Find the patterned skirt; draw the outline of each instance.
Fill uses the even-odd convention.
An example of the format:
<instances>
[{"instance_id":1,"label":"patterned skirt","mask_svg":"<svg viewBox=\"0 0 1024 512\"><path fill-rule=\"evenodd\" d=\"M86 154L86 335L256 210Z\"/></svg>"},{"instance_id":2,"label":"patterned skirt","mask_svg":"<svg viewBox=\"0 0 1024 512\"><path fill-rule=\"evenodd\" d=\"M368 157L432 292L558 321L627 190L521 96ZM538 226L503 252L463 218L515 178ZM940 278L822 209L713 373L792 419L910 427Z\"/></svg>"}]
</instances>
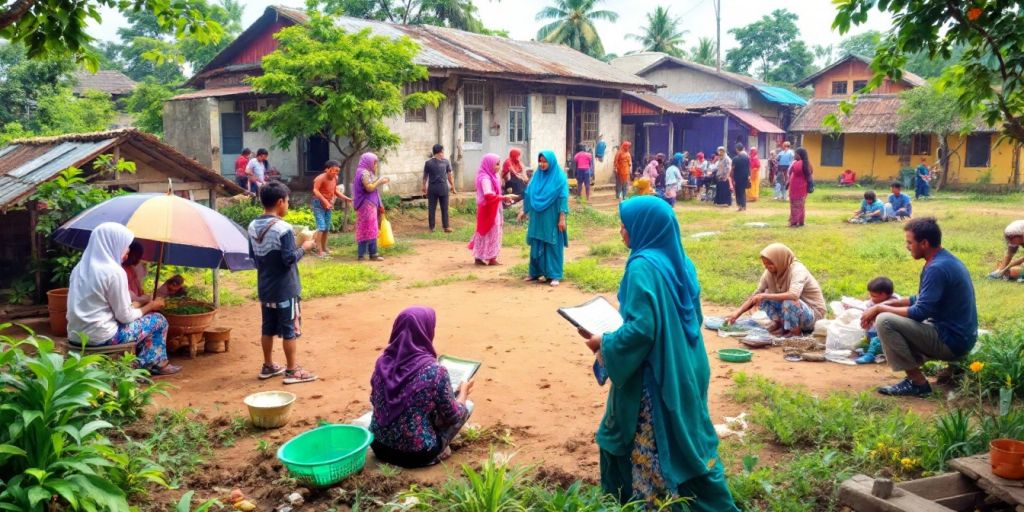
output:
<instances>
[{"instance_id":1,"label":"patterned skirt","mask_svg":"<svg viewBox=\"0 0 1024 512\"><path fill-rule=\"evenodd\" d=\"M355 234L357 242L377 240L379 234L378 213L378 207L370 202L366 202L356 211L356 227Z\"/></svg>"}]
</instances>

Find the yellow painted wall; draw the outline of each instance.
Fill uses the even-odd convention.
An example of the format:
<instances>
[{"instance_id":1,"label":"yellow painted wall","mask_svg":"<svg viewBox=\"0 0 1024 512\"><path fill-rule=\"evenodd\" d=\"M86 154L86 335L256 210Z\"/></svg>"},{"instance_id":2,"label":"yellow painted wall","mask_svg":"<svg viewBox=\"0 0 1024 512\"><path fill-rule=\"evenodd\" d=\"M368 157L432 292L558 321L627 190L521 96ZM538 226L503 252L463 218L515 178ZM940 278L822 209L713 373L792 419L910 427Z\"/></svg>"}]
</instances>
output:
<instances>
[{"instance_id":1,"label":"yellow painted wall","mask_svg":"<svg viewBox=\"0 0 1024 512\"><path fill-rule=\"evenodd\" d=\"M858 177L872 176L879 180L891 180L897 177L902 166L898 155L886 155L886 134L845 134L843 166L821 166L821 142L823 135L818 133L804 133L802 144L807 150L815 171L815 180L828 181L836 180L841 173L847 169L855 170ZM982 168L970 168L964 166L966 150L966 145L960 147L958 155L953 157L950 163L950 181L965 184L978 183L985 175L990 175L988 182L992 184L1007 184L1013 181L1013 145L1007 141L996 145L997 136L993 135L990 166ZM950 148L955 148L960 144L959 137L951 137L949 143ZM911 156L911 166L916 166L920 160L921 156ZM937 140L934 136L932 142L933 153L937 146ZM933 163L935 156L930 156L929 164Z\"/></svg>"}]
</instances>

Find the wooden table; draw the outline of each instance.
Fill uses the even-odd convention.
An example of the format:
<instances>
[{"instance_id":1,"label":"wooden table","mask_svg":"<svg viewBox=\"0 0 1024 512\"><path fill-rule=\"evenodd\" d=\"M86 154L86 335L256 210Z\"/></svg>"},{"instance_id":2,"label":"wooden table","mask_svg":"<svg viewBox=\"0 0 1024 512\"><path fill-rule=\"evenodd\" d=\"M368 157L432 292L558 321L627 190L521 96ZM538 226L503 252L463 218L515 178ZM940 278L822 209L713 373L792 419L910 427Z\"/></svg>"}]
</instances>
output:
<instances>
[{"instance_id":1,"label":"wooden table","mask_svg":"<svg viewBox=\"0 0 1024 512\"><path fill-rule=\"evenodd\" d=\"M1015 506L1017 512L1024 512L1024 480L1008 480L992 474L989 453L951 460L948 464L949 467L974 480L976 484L988 494Z\"/></svg>"}]
</instances>

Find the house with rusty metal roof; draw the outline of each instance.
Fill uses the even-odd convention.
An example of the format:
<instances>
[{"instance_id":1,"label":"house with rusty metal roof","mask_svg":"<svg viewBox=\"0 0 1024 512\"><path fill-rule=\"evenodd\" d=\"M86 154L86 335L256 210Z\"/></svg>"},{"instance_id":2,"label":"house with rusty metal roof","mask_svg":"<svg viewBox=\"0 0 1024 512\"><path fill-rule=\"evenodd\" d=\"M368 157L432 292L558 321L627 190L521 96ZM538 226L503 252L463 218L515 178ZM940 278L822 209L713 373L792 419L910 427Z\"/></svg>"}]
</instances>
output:
<instances>
[{"instance_id":1,"label":"house with rusty metal roof","mask_svg":"<svg viewBox=\"0 0 1024 512\"><path fill-rule=\"evenodd\" d=\"M683 151L711 153L719 146L726 146L732 154L735 142L741 142L748 147L758 147L763 154L781 140L796 109L806 104L806 100L789 90L759 81L751 77L714 68L658 52L641 52L620 57L610 62L613 66L648 80L658 87L657 95L634 95L623 100L623 120L626 131L632 131L638 151L670 154Z\"/></svg>"},{"instance_id":2,"label":"house with rusty metal roof","mask_svg":"<svg viewBox=\"0 0 1024 512\"><path fill-rule=\"evenodd\" d=\"M72 91L77 96L82 96L88 91L96 91L109 95L115 102L131 94L137 86L137 83L119 71L111 70L100 70L94 73L86 70L77 70L72 75L73 87Z\"/></svg>"},{"instance_id":3,"label":"house with rusty metal roof","mask_svg":"<svg viewBox=\"0 0 1024 512\"><path fill-rule=\"evenodd\" d=\"M43 242L36 233L36 218L47 207L32 200L32 196L41 184L57 179L69 167L81 169L86 180L95 186L131 192L164 192L170 186L177 194L208 204L219 196L232 196L246 192L232 181L182 154L153 135L130 128L118 130L15 140L0 148L0 288L10 285L8 280L27 272L29 262L42 256ZM103 173L97 160L103 155L134 162L137 170L133 173Z\"/></svg>"},{"instance_id":4,"label":"house with rusty metal roof","mask_svg":"<svg viewBox=\"0 0 1024 512\"><path fill-rule=\"evenodd\" d=\"M462 188L469 188L484 153L506 155L511 148L520 148L528 161L542 149L554 149L559 156L568 157L579 143L593 147L601 133L610 147L617 145L621 128L621 99L624 92L654 92L654 86L647 81L564 46L485 35L432 26L410 26L339 16L335 22L349 30L369 29L372 33L394 38L408 37L421 46L413 61L428 68L429 80L414 85L417 90L439 90L447 97L439 106L410 110L389 124L403 138L400 146L385 155L381 173L392 178L391 189L407 197L422 194L422 166L434 144L443 144ZM234 175L234 162L243 148L272 147L271 133L252 127L248 113L271 106L276 99L255 94L244 79L261 73L261 59L278 48L273 35L285 27L308 22L304 11L274 5L186 83L197 90L173 98L165 104L165 139L181 151L226 175ZM325 160L338 157L336 149L317 136L295 140L284 150L271 150L269 161L285 179L301 179L321 173ZM610 163L598 171L598 180L612 180Z\"/></svg>"},{"instance_id":5,"label":"house with rusty metal roof","mask_svg":"<svg viewBox=\"0 0 1024 512\"><path fill-rule=\"evenodd\" d=\"M846 55L823 69L803 79L798 85L814 87L814 97L791 124L790 131L797 135L797 142L807 148L818 180L834 180L848 168L861 177L870 176L878 180L898 179L902 169L916 167L922 160L930 167L938 162L939 138L932 134L916 134L906 138L899 137L897 133L901 103L899 93L926 84L925 79L904 70L899 78L886 78L878 88L860 95L874 74L870 67L871 59L856 55ZM974 131L966 136L954 135L949 137L949 173L945 178L944 183L1020 184L1019 146L1009 142L999 143L995 128L976 122ZM836 133L824 124L825 117L833 114L839 116L841 131ZM851 111L844 115L840 113L840 104L855 94L859 94Z\"/></svg>"}]
</instances>

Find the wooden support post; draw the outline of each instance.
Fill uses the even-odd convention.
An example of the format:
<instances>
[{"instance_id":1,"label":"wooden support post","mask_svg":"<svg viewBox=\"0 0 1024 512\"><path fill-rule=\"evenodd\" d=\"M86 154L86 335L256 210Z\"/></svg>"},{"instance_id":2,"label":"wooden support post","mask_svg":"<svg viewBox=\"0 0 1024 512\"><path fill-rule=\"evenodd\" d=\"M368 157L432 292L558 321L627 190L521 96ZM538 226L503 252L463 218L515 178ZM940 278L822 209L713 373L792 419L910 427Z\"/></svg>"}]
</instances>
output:
<instances>
[{"instance_id":1,"label":"wooden support post","mask_svg":"<svg viewBox=\"0 0 1024 512\"><path fill-rule=\"evenodd\" d=\"M220 304L219 275L219 268L212 268L212 291L214 308L219 308ZM215 188L211 187L209 190L209 198L210 208L217 212L217 197Z\"/></svg>"},{"instance_id":2,"label":"wooden support post","mask_svg":"<svg viewBox=\"0 0 1024 512\"><path fill-rule=\"evenodd\" d=\"M42 246L41 237L37 230L39 214L39 202L31 199L28 204L30 219L29 225L30 237L31 264L35 267L34 276L35 289L34 302L39 303L45 299L42 276Z\"/></svg>"}]
</instances>

